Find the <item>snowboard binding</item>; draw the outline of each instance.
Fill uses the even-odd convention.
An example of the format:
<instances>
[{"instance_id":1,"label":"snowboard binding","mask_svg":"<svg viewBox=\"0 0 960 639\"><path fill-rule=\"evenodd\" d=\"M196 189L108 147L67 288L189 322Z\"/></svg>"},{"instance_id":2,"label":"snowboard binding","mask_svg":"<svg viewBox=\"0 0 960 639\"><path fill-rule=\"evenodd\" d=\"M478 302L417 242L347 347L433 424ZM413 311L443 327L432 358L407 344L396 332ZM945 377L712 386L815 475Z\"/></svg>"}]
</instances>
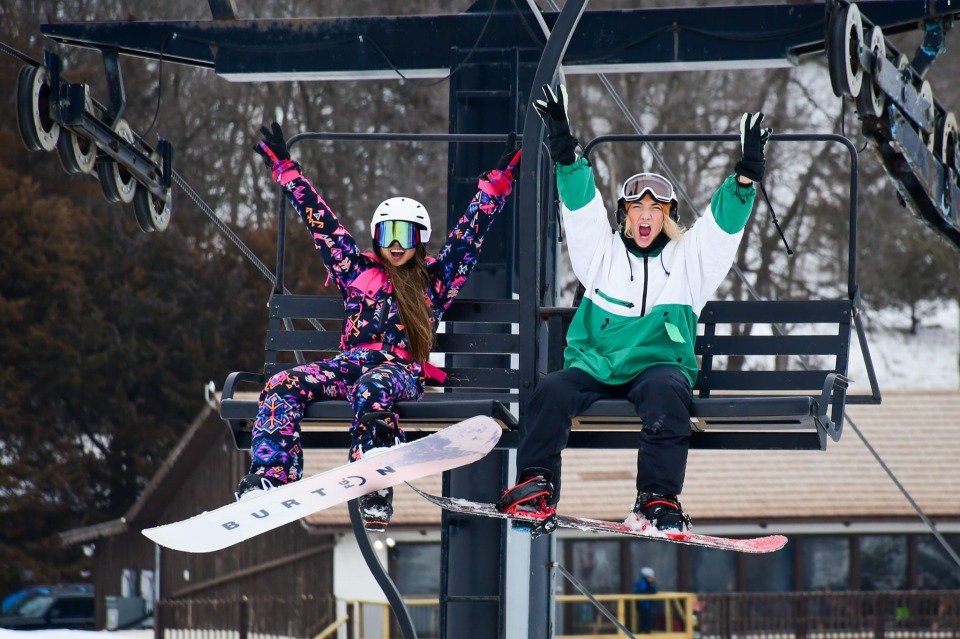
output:
<instances>
[{"instance_id":1,"label":"snowboard binding","mask_svg":"<svg viewBox=\"0 0 960 639\"><path fill-rule=\"evenodd\" d=\"M528 518L526 515L514 515L513 522L514 527L528 531L533 540L545 534L549 535L557 529L559 523L555 512L541 519Z\"/></svg>"},{"instance_id":2,"label":"snowboard binding","mask_svg":"<svg viewBox=\"0 0 960 639\"><path fill-rule=\"evenodd\" d=\"M556 510L550 505L553 495L552 474L548 470L541 468L528 468L521 472L516 485L505 492L496 505L497 510L511 517L517 527L529 529L532 538L536 538L544 534L552 533L557 527Z\"/></svg>"}]
</instances>

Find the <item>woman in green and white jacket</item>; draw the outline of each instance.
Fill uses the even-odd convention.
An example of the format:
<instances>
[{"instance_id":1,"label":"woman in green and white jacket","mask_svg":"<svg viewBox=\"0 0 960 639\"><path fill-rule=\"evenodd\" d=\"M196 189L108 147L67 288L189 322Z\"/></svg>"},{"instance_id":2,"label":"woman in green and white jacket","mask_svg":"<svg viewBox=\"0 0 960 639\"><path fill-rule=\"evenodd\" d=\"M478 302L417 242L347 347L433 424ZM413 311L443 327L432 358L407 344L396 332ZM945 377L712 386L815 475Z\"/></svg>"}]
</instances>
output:
<instances>
[{"instance_id":1,"label":"woman in green and white jacket","mask_svg":"<svg viewBox=\"0 0 960 639\"><path fill-rule=\"evenodd\" d=\"M690 405L697 369L694 347L699 313L729 271L754 204L754 182L763 178L763 146L771 130L761 128L762 114L744 114L740 124L744 157L716 191L703 215L686 232L679 226L678 199L670 181L655 173L639 173L626 180L618 192L617 228L612 229L588 159L576 156L577 141L570 133L566 115L565 87L545 88L546 99L534 105L547 124L572 269L586 291L567 334L564 369L550 374L539 382L528 409L517 454L518 484L506 492L497 505L502 511L540 521L544 530L550 530L559 496L561 453L567 442L572 420L599 399L611 397L629 398L643 422L638 451L637 494L632 516L661 530L683 530L691 525L678 500L683 486L690 435Z\"/></svg>"}]
</instances>

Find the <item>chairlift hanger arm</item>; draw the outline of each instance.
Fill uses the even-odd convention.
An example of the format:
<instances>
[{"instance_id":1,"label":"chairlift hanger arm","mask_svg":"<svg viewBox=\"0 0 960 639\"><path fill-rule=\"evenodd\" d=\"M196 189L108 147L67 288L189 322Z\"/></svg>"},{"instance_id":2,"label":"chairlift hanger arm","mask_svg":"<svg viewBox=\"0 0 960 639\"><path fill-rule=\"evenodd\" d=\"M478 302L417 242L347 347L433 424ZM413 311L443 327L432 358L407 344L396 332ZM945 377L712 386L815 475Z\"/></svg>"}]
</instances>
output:
<instances>
[{"instance_id":1,"label":"chairlift hanger arm","mask_svg":"<svg viewBox=\"0 0 960 639\"><path fill-rule=\"evenodd\" d=\"M228 79L239 81L318 79L335 80L395 78L398 71L408 77L442 77L449 73L452 49L469 50L476 46L519 49L525 62L537 63L544 43L537 40L516 13L530 14L526 5L505 5L492 13L476 10L455 14L436 15L244 20L233 18L206 21L66 22L41 24L42 34L65 45L116 49L120 54L142 57L213 69ZM750 68L792 65L800 56L824 51L824 6L820 4L781 4L585 11L563 59L566 73L591 73L600 71L687 70L710 68ZM887 35L920 28L923 21L960 15L949 0L894 0L861 3ZM559 14L547 11L542 18L552 30ZM324 55L296 55L320 52Z\"/></svg>"},{"instance_id":2,"label":"chairlift hanger arm","mask_svg":"<svg viewBox=\"0 0 960 639\"><path fill-rule=\"evenodd\" d=\"M237 12L235 5L235 0L208 0L208 4L210 8L213 19L218 20L235 19Z\"/></svg>"}]
</instances>

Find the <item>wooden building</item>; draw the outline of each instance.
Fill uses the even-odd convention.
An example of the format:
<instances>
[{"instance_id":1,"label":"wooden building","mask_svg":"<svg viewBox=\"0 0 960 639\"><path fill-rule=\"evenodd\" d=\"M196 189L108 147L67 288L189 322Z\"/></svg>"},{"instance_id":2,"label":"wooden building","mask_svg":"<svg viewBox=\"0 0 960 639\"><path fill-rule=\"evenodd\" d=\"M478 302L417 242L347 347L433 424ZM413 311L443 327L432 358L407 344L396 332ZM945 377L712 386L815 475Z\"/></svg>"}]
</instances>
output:
<instances>
[{"instance_id":1,"label":"wooden building","mask_svg":"<svg viewBox=\"0 0 960 639\"><path fill-rule=\"evenodd\" d=\"M142 529L182 519L232 502L237 481L249 467L249 453L237 450L226 426L214 409L205 406L138 499L122 519L63 533L64 543L83 544L94 553L93 581L97 592L97 626L109 627L107 599L125 594L141 595L141 584L152 585L154 597L142 592L146 615L150 615L154 599L222 601L227 610L208 608L206 613L222 619L223 615L243 615L256 619L261 628L278 629L303 622L305 629L291 628L290 636L312 636L332 621L334 613L333 582L333 536L299 524L291 524L234 547L210 554L191 554L162 549L141 534ZM292 615L288 607L270 605L271 597L299 602L303 609ZM134 579L133 592L124 592L127 581ZM203 627L204 619L193 618L194 627Z\"/></svg>"}]
</instances>

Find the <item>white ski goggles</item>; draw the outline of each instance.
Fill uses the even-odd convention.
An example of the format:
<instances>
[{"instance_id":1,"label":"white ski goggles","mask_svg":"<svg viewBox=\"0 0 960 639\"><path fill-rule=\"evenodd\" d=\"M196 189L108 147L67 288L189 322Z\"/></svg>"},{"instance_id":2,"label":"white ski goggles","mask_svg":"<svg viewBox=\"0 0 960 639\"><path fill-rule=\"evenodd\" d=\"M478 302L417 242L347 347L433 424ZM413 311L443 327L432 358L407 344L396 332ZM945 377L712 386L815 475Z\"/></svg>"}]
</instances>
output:
<instances>
[{"instance_id":1,"label":"white ski goggles","mask_svg":"<svg viewBox=\"0 0 960 639\"><path fill-rule=\"evenodd\" d=\"M671 183L662 176L654 173L639 173L628 178L621 186L618 193L618 199L628 202L638 201L648 193L656 200L663 203L679 201Z\"/></svg>"}]
</instances>

